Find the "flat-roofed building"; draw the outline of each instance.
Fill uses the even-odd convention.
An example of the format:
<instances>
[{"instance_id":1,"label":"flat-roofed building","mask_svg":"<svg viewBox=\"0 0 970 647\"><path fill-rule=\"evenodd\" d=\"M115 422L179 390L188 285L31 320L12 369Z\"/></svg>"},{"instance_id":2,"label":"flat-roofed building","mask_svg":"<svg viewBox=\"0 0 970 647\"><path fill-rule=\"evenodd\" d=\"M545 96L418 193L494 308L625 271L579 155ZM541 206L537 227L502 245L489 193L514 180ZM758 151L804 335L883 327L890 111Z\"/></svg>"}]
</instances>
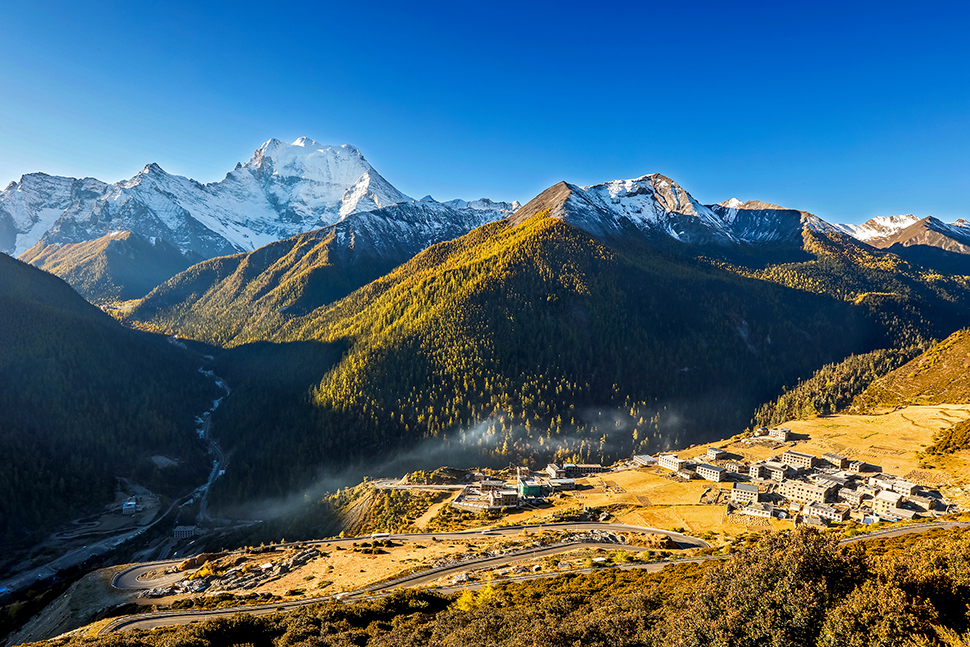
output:
<instances>
[{"instance_id":1,"label":"flat-roofed building","mask_svg":"<svg viewBox=\"0 0 970 647\"><path fill-rule=\"evenodd\" d=\"M747 471L744 465L740 463L733 461L728 461L725 466L726 470L731 473L741 473Z\"/></svg>"},{"instance_id":2,"label":"flat-roofed building","mask_svg":"<svg viewBox=\"0 0 970 647\"><path fill-rule=\"evenodd\" d=\"M871 500L875 495L877 491L867 486L860 486L856 489L844 488L840 489L838 496L840 499L851 505L856 506L860 505L867 500Z\"/></svg>"},{"instance_id":3,"label":"flat-roofed building","mask_svg":"<svg viewBox=\"0 0 970 647\"><path fill-rule=\"evenodd\" d=\"M904 499L908 505L921 511L930 511L935 507L937 500L931 497L912 495L910 496L905 496Z\"/></svg>"},{"instance_id":4,"label":"flat-roofed building","mask_svg":"<svg viewBox=\"0 0 970 647\"><path fill-rule=\"evenodd\" d=\"M582 463L578 465L567 464L562 466L566 469L566 478L574 478L578 476L588 476L591 474L601 474L609 471L609 468L604 467L598 463Z\"/></svg>"},{"instance_id":5,"label":"flat-roofed building","mask_svg":"<svg viewBox=\"0 0 970 647\"><path fill-rule=\"evenodd\" d=\"M739 510L740 514L757 517L768 518L775 516L775 508L773 505L766 503L752 503Z\"/></svg>"},{"instance_id":6,"label":"flat-roofed building","mask_svg":"<svg viewBox=\"0 0 970 647\"><path fill-rule=\"evenodd\" d=\"M574 490L576 486L574 479L549 479L548 481L550 488L554 491Z\"/></svg>"},{"instance_id":7,"label":"flat-roofed building","mask_svg":"<svg viewBox=\"0 0 970 647\"><path fill-rule=\"evenodd\" d=\"M517 490L505 489L496 490L490 491L488 496L489 504L493 507L516 507L518 504L519 496Z\"/></svg>"},{"instance_id":8,"label":"flat-roofed building","mask_svg":"<svg viewBox=\"0 0 970 647\"><path fill-rule=\"evenodd\" d=\"M632 458L635 464L641 467L648 467L657 464L657 459L649 455L636 455Z\"/></svg>"},{"instance_id":9,"label":"flat-roofed building","mask_svg":"<svg viewBox=\"0 0 970 647\"><path fill-rule=\"evenodd\" d=\"M478 486L481 492L486 492L496 490L506 489L506 485L504 481L490 479L486 479L478 483Z\"/></svg>"},{"instance_id":10,"label":"flat-roofed building","mask_svg":"<svg viewBox=\"0 0 970 647\"><path fill-rule=\"evenodd\" d=\"M684 468L687 463L685 459L678 458L676 454L666 454L658 457L658 465L663 468L676 472Z\"/></svg>"},{"instance_id":11,"label":"flat-roofed building","mask_svg":"<svg viewBox=\"0 0 970 647\"><path fill-rule=\"evenodd\" d=\"M565 478L565 471L562 466L554 463L549 463L546 468L546 472L550 478Z\"/></svg>"},{"instance_id":12,"label":"flat-roofed building","mask_svg":"<svg viewBox=\"0 0 970 647\"><path fill-rule=\"evenodd\" d=\"M715 482L721 482L726 471L724 468L702 463L695 466L696 473L703 479Z\"/></svg>"},{"instance_id":13,"label":"flat-roofed building","mask_svg":"<svg viewBox=\"0 0 970 647\"><path fill-rule=\"evenodd\" d=\"M888 510L887 514L891 515L898 519L905 520L911 520L916 519L920 514L916 511L899 508L894 508L889 510Z\"/></svg>"},{"instance_id":14,"label":"flat-roofed building","mask_svg":"<svg viewBox=\"0 0 970 647\"><path fill-rule=\"evenodd\" d=\"M882 490L876 494L872 501L872 506L874 513L880 517L888 513L889 510L899 507L902 498L901 494L887 490Z\"/></svg>"},{"instance_id":15,"label":"flat-roofed building","mask_svg":"<svg viewBox=\"0 0 970 647\"><path fill-rule=\"evenodd\" d=\"M698 475L695 471L688 469L686 467L677 471L677 475L685 479L690 480L697 479Z\"/></svg>"},{"instance_id":16,"label":"flat-roofed building","mask_svg":"<svg viewBox=\"0 0 970 647\"><path fill-rule=\"evenodd\" d=\"M758 502L759 496L759 489L757 485L748 483L735 483L730 493L731 500L736 503L754 503Z\"/></svg>"},{"instance_id":17,"label":"flat-roofed building","mask_svg":"<svg viewBox=\"0 0 970 647\"><path fill-rule=\"evenodd\" d=\"M912 496L916 494L919 488L916 484L901 479L897 479L892 484L891 489L895 492L897 492L905 496Z\"/></svg>"},{"instance_id":18,"label":"flat-roofed building","mask_svg":"<svg viewBox=\"0 0 970 647\"><path fill-rule=\"evenodd\" d=\"M517 481L518 494L521 498L536 497L541 496L541 487L539 483L533 479L520 477Z\"/></svg>"},{"instance_id":19,"label":"flat-roofed building","mask_svg":"<svg viewBox=\"0 0 970 647\"><path fill-rule=\"evenodd\" d=\"M849 461L847 457L830 452L823 454L822 458L834 466L840 469L846 469L849 465Z\"/></svg>"},{"instance_id":20,"label":"flat-roofed building","mask_svg":"<svg viewBox=\"0 0 970 647\"><path fill-rule=\"evenodd\" d=\"M786 499L810 503L823 503L832 492L832 488L800 481L786 479L779 484L777 492Z\"/></svg>"},{"instance_id":21,"label":"flat-roofed building","mask_svg":"<svg viewBox=\"0 0 970 647\"><path fill-rule=\"evenodd\" d=\"M872 476L867 480L867 484L871 487L881 490L893 490L893 485L896 479L894 476L885 474L877 474L879 475Z\"/></svg>"},{"instance_id":22,"label":"flat-roofed building","mask_svg":"<svg viewBox=\"0 0 970 647\"><path fill-rule=\"evenodd\" d=\"M788 467L783 463L775 461L768 461L764 463L764 468L769 478L775 481L781 482L785 479L789 471Z\"/></svg>"},{"instance_id":23,"label":"flat-roofed building","mask_svg":"<svg viewBox=\"0 0 970 647\"><path fill-rule=\"evenodd\" d=\"M591 474L607 472L608 469L599 464L567 464L569 463L563 465L566 478L574 478L587 476Z\"/></svg>"},{"instance_id":24,"label":"flat-roofed building","mask_svg":"<svg viewBox=\"0 0 970 647\"><path fill-rule=\"evenodd\" d=\"M751 478L757 478L759 479L767 477L767 473L764 462L757 462L752 464L751 464L748 471Z\"/></svg>"},{"instance_id":25,"label":"flat-roofed building","mask_svg":"<svg viewBox=\"0 0 970 647\"><path fill-rule=\"evenodd\" d=\"M816 484L832 488L834 492L848 483L848 480L824 474L816 474L811 476L809 480Z\"/></svg>"},{"instance_id":26,"label":"flat-roofed building","mask_svg":"<svg viewBox=\"0 0 970 647\"><path fill-rule=\"evenodd\" d=\"M727 453L725 450L713 447L709 447L706 452L706 458L709 460L718 460L723 458Z\"/></svg>"},{"instance_id":27,"label":"flat-roofed building","mask_svg":"<svg viewBox=\"0 0 970 647\"><path fill-rule=\"evenodd\" d=\"M803 453L791 450L783 452L780 462L797 469L810 469L816 464L817 458L813 455Z\"/></svg>"},{"instance_id":28,"label":"flat-roofed building","mask_svg":"<svg viewBox=\"0 0 970 647\"><path fill-rule=\"evenodd\" d=\"M850 511L848 507L844 506L839 507L826 505L814 502L806 505L802 511L803 515L819 517L826 520L839 522L844 521L849 517Z\"/></svg>"},{"instance_id":29,"label":"flat-roofed building","mask_svg":"<svg viewBox=\"0 0 970 647\"><path fill-rule=\"evenodd\" d=\"M784 442L788 440L791 430L787 428L773 428L768 430L767 435L771 438Z\"/></svg>"}]
</instances>

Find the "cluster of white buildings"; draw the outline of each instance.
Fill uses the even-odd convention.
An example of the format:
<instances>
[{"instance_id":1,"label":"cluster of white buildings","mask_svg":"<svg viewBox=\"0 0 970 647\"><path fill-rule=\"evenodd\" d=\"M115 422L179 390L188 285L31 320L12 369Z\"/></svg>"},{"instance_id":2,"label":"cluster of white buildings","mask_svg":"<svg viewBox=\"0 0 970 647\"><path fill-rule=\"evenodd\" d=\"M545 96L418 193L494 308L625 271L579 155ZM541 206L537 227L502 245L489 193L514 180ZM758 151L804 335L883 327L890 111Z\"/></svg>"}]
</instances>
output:
<instances>
[{"instance_id":1,"label":"cluster of white buildings","mask_svg":"<svg viewBox=\"0 0 970 647\"><path fill-rule=\"evenodd\" d=\"M800 517L803 522L823 525L852 518L864 523L910 519L930 513L942 503L938 496L930 496L917 485L892 474L863 474L871 466L833 453L818 456L789 449L771 459L747 464L729 459L728 453L723 449L709 448L703 456L689 461L671 453L659 455L655 460L650 457L634 457L639 465L654 464L687 479L703 479L713 482L734 481L728 495L728 511L756 517L777 518ZM791 432L787 428L759 430L761 436L785 442Z\"/></svg>"}]
</instances>

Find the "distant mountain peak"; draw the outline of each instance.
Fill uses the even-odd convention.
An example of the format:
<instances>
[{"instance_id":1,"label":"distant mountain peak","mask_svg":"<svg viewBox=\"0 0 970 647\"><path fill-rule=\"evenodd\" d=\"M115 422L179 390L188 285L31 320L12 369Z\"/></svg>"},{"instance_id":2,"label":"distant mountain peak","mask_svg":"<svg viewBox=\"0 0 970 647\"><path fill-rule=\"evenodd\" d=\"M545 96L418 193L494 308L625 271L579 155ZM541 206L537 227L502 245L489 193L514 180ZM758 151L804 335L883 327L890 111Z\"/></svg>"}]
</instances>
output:
<instances>
[{"instance_id":1,"label":"distant mountain peak","mask_svg":"<svg viewBox=\"0 0 970 647\"><path fill-rule=\"evenodd\" d=\"M839 224L837 228L859 240L865 242L893 235L921 220L913 214L904 214L891 216L880 216L872 218L861 225L849 224Z\"/></svg>"},{"instance_id":2,"label":"distant mountain peak","mask_svg":"<svg viewBox=\"0 0 970 647\"><path fill-rule=\"evenodd\" d=\"M310 148L319 148L321 147L319 143L311 138L303 136L305 137L300 137L292 143L292 145Z\"/></svg>"},{"instance_id":3,"label":"distant mountain peak","mask_svg":"<svg viewBox=\"0 0 970 647\"><path fill-rule=\"evenodd\" d=\"M805 227L821 231L833 231L833 227L812 214L760 201L741 202L737 197L712 206L702 204L674 180L659 172L632 179L610 181L600 184L581 187L564 182L557 183L518 210L512 221L515 225L542 211L601 238L645 237L661 240L667 238L690 244L740 245L759 244L801 244L801 234Z\"/></svg>"}]
</instances>

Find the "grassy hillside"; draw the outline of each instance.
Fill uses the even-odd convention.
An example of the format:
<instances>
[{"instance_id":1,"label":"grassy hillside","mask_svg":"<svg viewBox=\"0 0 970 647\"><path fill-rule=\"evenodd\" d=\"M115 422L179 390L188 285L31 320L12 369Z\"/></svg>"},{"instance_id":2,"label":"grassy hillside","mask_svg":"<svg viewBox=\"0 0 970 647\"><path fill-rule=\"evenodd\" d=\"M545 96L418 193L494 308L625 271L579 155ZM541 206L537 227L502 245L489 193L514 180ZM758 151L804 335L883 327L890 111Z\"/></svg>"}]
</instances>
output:
<instances>
[{"instance_id":1,"label":"grassy hillside","mask_svg":"<svg viewBox=\"0 0 970 647\"><path fill-rule=\"evenodd\" d=\"M829 297L790 289L645 248L617 250L560 221L540 214L517 227L499 221L456 240L431 247L404 265L336 303L288 320L271 339L346 346L346 354L301 403L303 418L281 422L261 413L260 434L237 433L234 438L237 460L246 460L247 471L258 474L283 466L306 475L326 465L373 465L422 439L438 452L446 445L432 440L451 435L447 447L470 459L500 464L558 456L597 460L733 434L747 423L755 406L811 369L887 340L865 308ZM230 469L213 494L226 500L265 494L266 482L241 483Z\"/></svg>"},{"instance_id":2,"label":"grassy hillside","mask_svg":"<svg viewBox=\"0 0 970 647\"><path fill-rule=\"evenodd\" d=\"M879 407L887 407L910 404L970 403L970 330L958 330L907 363L874 383L855 400L854 408L861 411Z\"/></svg>"},{"instance_id":3,"label":"grassy hillside","mask_svg":"<svg viewBox=\"0 0 970 647\"><path fill-rule=\"evenodd\" d=\"M60 279L0 253L0 493L0 542L27 542L53 526L76 517L113 500L117 476L131 477L164 493L205 476L208 460L194 432L194 419L218 392L197 370L197 361L161 338L128 330L88 303ZM183 461L161 474L147 458L156 452Z\"/></svg>"},{"instance_id":4,"label":"grassy hillside","mask_svg":"<svg viewBox=\"0 0 970 647\"><path fill-rule=\"evenodd\" d=\"M839 412L851 405L854 399L864 391L876 380L896 369L924 350L921 345L897 349L883 349L859 355L852 355L841 362L829 364L814 372L810 378L801 381L793 388L786 391L774 401L762 405L755 413L752 422L757 427L772 426L794 419L807 419Z\"/></svg>"},{"instance_id":5,"label":"grassy hillside","mask_svg":"<svg viewBox=\"0 0 970 647\"><path fill-rule=\"evenodd\" d=\"M81 243L60 245L40 242L22 254L20 259L62 278L92 303L106 303L140 298L190 265L190 261L176 249L161 239L153 242L138 234L125 231L106 235L98 239Z\"/></svg>"}]
</instances>

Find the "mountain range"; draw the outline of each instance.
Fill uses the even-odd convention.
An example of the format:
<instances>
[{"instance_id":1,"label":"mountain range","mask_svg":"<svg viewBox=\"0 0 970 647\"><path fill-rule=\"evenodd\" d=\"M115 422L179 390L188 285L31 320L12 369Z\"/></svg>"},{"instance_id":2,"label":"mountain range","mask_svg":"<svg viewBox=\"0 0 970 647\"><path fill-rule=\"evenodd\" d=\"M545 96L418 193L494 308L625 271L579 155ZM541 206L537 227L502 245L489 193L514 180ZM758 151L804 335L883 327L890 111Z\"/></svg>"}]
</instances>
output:
<instances>
[{"instance_id":1,"label":"mountain range","mask_svg":"<svg viewBox=\"0 0 970 647\"><path fill-rule=\"evenodd\" d=\"M510 216L520 205L489 200L436 202L429 196L415 201L391 185L353 146L326 146L303 136L290 145L273 138L262 145L247 162L238 164L222 181L205 184L166 172L153 163L129 180L108 184L92 178L75 179L32 172L0 192L0 250L64 277L89 300L100 303L139 298L189 266L206 259L249 252L320 228L318 240L333 235L329 254L343 264L389 269L430 245L462 235L480 225ZM801 230L840 231L876 247L910 247L899 254L916 262L944 265L948 271L969 271L970 234L962 220L948 225L933 218L920 220L913 215L877 217L861 225L832 225L809 213L757 201L731 200L704 206L670 178L657 174L582 187L563 182L543 192L532 210L516 215L519 221L529 217L547 201L562 201L569 223L603 239L646 238L654 241L741 247L800 244ZM365 271L345 284L356 288L378 275Z\"/></svg>"},{"instance_id":2,"label":"mountain range","mask_svg":"<svg viewBox=\"0 0 970 647\"><path fill-rule=\"evenodd\" d=\"M833 225L809 213L757 201L701 204L669 177L657 174L587 186L559 182L526 203L413 200L388 184L353 147L327 147L303 137L290 145L272 139L218 183L204 185L149 166L134 178L111 186L97 181L29 175L0 194L0 228L8 233L7 248L62 277L95 304L133 300L114 312L128 325L198 341L234 390L213 416L213 428L232 461L211 492L213 506L288 495L338 468L368 474L375 460L432 441L463 447L483 463L559 458L593 460L731 435L748 423L755 408L822 365L881 348L910 347L966 327L970 285L961 264L963 225L905 216L875 219L861 226ZM50 338L73 334L68 322Z\"/></svg>"}]
</instances>

